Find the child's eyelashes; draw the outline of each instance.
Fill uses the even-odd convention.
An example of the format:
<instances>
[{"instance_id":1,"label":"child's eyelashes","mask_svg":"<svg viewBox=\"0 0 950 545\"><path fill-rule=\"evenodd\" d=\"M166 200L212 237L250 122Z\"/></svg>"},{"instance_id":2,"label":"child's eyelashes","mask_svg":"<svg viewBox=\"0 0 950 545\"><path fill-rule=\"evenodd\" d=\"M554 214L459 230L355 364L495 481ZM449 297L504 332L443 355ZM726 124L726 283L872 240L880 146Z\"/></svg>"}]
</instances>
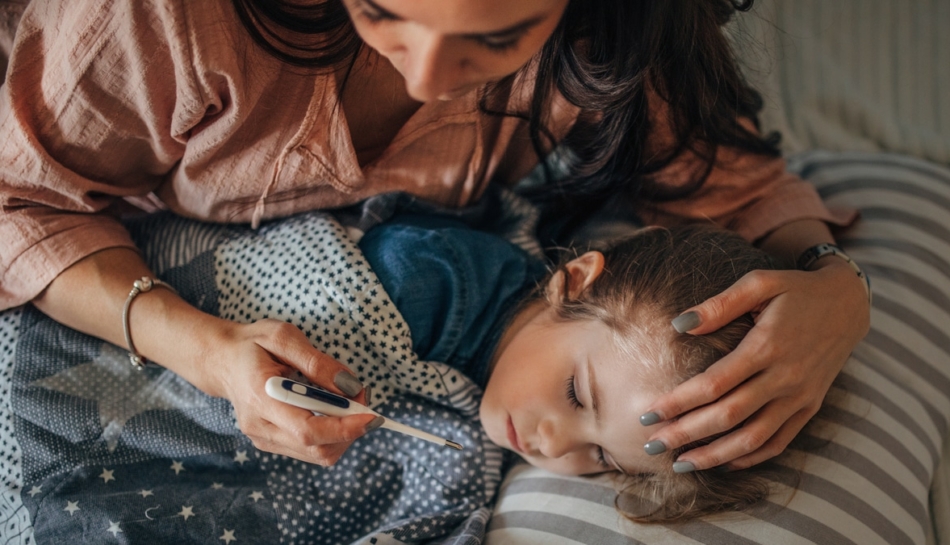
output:
<instances>
[{"instance_id":1,"label":"child's eyelashes","mask_svg":"<svg viewBox=\"0 0 950 545\"><path fill-rule=\"evenodd\" d=\"M566 385L567 397L571 404L574 409L579 409L584 407L580 402L577 396L576 388L575 383L576 375L571 375L567 381Z\"/></svg>"},{"instance_id":2,"label":"child's eyelashes","mask_svg":"<svg viewBox=\"0 0 950 545\"><path fill-rule=\"evenodd\" d=\"M566 395L572 406L576 410L584 407L577 397L576 383L576 375L571 375L566 382ZM603 448L598 446L596 449L596 453L597 463L605 469L611 469L612 467L606 459L606 456Z\"/></svg>"},{"instance_id":3,"label":"child's eyelashes","mask_svg":"<svg viewBox=\"0 0 950 545\"><path fill-rule=\"evenodd\" d=\"M611 465L607 462L604 451L602 447L597 447L597 456L599 464L606 469L610 469Z\"/></svg>"}]
</instances>

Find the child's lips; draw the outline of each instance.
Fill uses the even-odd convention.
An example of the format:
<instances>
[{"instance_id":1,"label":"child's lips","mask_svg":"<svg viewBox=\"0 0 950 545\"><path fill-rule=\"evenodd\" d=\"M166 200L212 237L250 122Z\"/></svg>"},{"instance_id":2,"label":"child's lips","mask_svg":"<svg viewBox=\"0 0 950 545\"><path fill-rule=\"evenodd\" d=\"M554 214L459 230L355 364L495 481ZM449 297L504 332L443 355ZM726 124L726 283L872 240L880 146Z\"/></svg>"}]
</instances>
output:
<instances>
[{"instance_id":1,"label":"child's lips","mask_svg":"<svg viewBox=\"0 0 950 545\"><path fill-rule=\"evenodd\" d=\"M512 449L521 454L523 454L524 450L519 441L517 433L514 427L513 422L510 416L507 422L507 437L510 445Z\"/></svg>"}]
</instances>

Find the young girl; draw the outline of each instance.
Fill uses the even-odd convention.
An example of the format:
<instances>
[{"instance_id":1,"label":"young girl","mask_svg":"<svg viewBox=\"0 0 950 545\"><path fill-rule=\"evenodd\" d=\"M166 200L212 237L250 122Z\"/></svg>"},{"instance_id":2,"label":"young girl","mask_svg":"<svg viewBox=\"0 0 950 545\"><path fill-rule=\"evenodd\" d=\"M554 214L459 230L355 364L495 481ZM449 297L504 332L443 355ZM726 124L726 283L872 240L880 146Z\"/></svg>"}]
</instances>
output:
<instances>
[{"instance_id":1,"label":"young girl","mask_svg":"<svg viewBox=\"0 0 950 545\"><path fill-rule=\"evenodd\" d=\"M641 426L637 418L660 395L701 372L734 349L754 323L747 313L712 334L691 336L661 325L753 270L775 269L772 259L734 234L706 227L647 228L600 251L591 251L564 262L540 281L538 264L501 239L460 227L440 218L405 217L369 231L360 243L365 256L410 327L416 352L423 358L443 360L461 368L486 388L479 410L482 424L491 440L537 466L559 473L579 475L612 472L629 476L631 493L648 500L628 515L642 521L667 521L750 506L768 493L763 466L739 472L700 471L674 460L683 448L666 453L649 439L654 430Z\"/></svg>"}]
</instances>

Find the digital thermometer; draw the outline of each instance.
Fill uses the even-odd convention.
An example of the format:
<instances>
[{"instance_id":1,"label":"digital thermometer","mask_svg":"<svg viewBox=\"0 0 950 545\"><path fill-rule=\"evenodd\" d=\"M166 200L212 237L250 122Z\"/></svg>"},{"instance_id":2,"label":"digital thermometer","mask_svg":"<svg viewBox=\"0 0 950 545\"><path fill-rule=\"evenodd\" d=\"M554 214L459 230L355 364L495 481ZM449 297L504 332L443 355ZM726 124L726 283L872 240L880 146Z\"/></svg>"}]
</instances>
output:
<instances>
[{"instance_id":1,"label":"digital thermometer","mask_svg":"<svg viewBox=\"0 0 950 545\"><path fill-rule=\"evenodd\" d=\"M265 384L265 391L271 397L279 401L301 408L309 410L315 414L340 417L361 414L369 414L380 416L377 412L361 404L354 401L322 389L297 382L283 377L276 376L268 379ZM381 427L455 449L462 450L463 446L457 443L428 433L384 417L385 421Z\"/></svg>"}]
</instances>

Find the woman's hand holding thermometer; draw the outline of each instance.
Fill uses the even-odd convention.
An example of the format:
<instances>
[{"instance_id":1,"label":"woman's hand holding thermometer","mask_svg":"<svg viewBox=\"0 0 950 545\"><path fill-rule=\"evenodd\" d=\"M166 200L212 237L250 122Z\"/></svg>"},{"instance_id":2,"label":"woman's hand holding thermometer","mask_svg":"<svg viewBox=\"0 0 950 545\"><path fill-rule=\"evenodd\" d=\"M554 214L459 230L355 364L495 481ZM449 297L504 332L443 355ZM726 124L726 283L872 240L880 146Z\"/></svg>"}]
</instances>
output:
<instances>
[{"instance_id":1,"label":"woman's hand holding thermometer","mask_svg":"<svg viewBox=\"0 0 950 545\"><path fill-rule=\"evenodd\" d=\"M265 384L265 391L270 397L285 403L309 410L316 414L340 417L358 414L370 414L382 416L371 409L354 401L318 388L297 382L283 377L275 376L267 380ZM385 421L381 427L405 434L458 450L462 450L462 445L454 442L408 426L384 417Z\"/></svg>"}]
</instances>

